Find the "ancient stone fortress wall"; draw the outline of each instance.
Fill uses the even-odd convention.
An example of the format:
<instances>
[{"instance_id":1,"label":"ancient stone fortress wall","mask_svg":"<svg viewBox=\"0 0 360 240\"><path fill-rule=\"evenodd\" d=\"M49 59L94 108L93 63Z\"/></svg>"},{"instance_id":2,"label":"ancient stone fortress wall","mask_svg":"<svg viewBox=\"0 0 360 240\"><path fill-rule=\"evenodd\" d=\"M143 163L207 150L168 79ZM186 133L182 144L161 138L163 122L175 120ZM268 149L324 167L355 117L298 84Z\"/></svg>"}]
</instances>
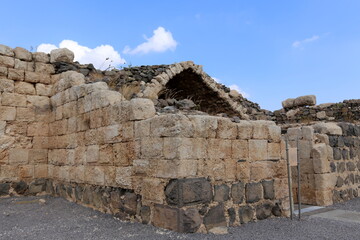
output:
<instances>
[{"instance_id":1,"label":"ancient stone fortress wall","mask_svg":"<svg viewBox=\"0 0 360 240\"><path fill-rule=\"evenodd\" d=\"M303 96L296 99L288 99L283 102L283 109L275 111L272 116L272 120L276 121L279 124L309 124L320 121L343 122L359 123L360 115L360 99L349 100L345 100L340 103L327 103L316 105L316 97L313 95L309 95L307 96Z\"/></svg>"},{"instance_id":2,"label":"ancient stone fortress wall","mask_svg":"<svg viewBox=\"0 0 360 240\"><path fill-rule=\"evenodd\" d=\"M307 204L320 205L329 205L351 199L359 196L360 180L360 126L349 123L317 123L310 126L305 126L287 129L290 146L295 148L297 139L299 139L301 175L301 183L302 202ZM292 168L293 176L293 188L295 197L297 190L297 179L296 170Z\"/></svg>"},{"instance_id":3,"label":"ancient stone fortress wall","mask_svg":"<svg viewBox=\"0 0 360 240\"><path fill-rule=\"evenodd\" d=\"M21 48L12 49L0 44L0 151L0 196L23 194L51 194L115 215L121 219L138 221L181 232L210 232L217 227L224 227L288 214L288 201L284 142L281 138L280 127L269 121L240 121L236 123L227 118L215 116L177 113L173 114L155 112L154 100L136 97L126 100L121 93L111 90L105 82L86 83L85 74L73 71L57 72L57 66L72 63L74 54L65 49L53 50L50 55L42 53L31 53Z\"/></svg>"}]
</instances>

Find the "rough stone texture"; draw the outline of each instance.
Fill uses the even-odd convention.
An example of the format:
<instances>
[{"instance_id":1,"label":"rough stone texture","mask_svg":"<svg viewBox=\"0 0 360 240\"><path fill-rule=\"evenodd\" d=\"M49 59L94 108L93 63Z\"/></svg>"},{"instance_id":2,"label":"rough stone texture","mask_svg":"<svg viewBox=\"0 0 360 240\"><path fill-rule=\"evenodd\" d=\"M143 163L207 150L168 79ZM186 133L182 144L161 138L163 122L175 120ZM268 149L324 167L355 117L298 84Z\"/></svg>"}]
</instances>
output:
<instances>
[{"instance_id":1,"label":"rough stone texture","mask_svg":"<svg viewBox=\"0 0 360 240\"><path fill-rule=\"evenodd\" d=\"M230 189L227 185L223 184L221 185L216 185L214 188L214 201L220 202L224 202L228 200L229 198Z\"/></svg>"},{"instance_id":2,"label":"rough stone texture","mask_svg":"<svg viewBox=\"0 0 360 240\"><path fill-rule=\"evenodd\" d=\"M50 54L50 62L52 63L59 62L63 62L72 63L74 59L74 53L69 50L66 48L59 48L61 49L56 49L51 51Z\"/></svg>"},{"instance_id":3,"label":"rough stone texture","mask_svg":"<svg viewBox=\"0 0 360 240\"><path fill-rule=\"evenodd\" d=\"M210 182L203 178L199 178L197 179L180 179L171 181L166 187L165 192L167 202L171 205L175 205L179 207L188 205L192 205L200 203L209 203L212 199L212 188Z\"/></svg>"},{"instance_id":4,"label":"rough stone texture","mask_svg":"<svg viewBox=\"0 0 360 240\"><path fill-rule=\"evenodd\" d=\"M245 198L245 184L241 182L237 183L236 183L231 186L231 196L235 204L239 204L243 202Z\"/></svg>"},{"instance_id":5,"label":"rough stone texture","mask_svg":"<svg viewBox=\"0 0 360 240\"><path fill-rule=\"evenodd\" d=\"M272 206L270 204L266 203L267 204L259 205L256 209L256 215L257 219L262 220L268 218L272 215Z\"/></svg>"},{"instance_id":6,"label":"rough stone texture","mask_svg":"<svg viewBox=\"0 0 360 240\"><path fill-rule=\"evenodd\" d=\"M253 220L254 216L254 209L252 207L248 206L244 206L239 208L239 213L240 223L242 224L247 223Z\"/></svg>"},{"instance_id":7,"label":"rough stone texture","mask_svg":"<svg viewBox=\"0 0 360 240\"><path fill-rule=\"evenodd\" d=\"M209 230L215 227L227 226L226 225L226 219L224 213L224 208L223 204L219 204L218 206L212 207L204 217L204 223L207 229Z\"/></svg>"},{"instance_id":8,"label":"rough stone texture","mask_svg":"<svg viewBox=\"0 0 360 240\"><path fill-rule=\"evenodd\" d=\"M263 198L263 191L262 184L260 183L247 183L246 186L246 202L248 203L252 203L257 202Z\"/></svg>"}]
</instances>

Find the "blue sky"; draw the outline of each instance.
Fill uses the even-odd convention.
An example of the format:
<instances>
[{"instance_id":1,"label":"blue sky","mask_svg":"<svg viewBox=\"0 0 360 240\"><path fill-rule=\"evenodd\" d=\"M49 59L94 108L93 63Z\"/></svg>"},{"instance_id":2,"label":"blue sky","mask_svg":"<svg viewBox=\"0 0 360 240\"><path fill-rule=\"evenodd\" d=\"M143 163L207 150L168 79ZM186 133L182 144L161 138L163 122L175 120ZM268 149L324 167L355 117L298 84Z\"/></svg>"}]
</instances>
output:
<instances>
[{"instance_id":1,"label":"blue sky","mask_svg":"<svg viewBox=\"0 0 360 240\"><path fill-rule=\"evenodd\" d=\"M127 65L169 64L181 61L191 60L198 64L203 65L206 72L226 85L240 88L250 100L260 104L262 108L273 110L281 108L281 101L287 98L310 94L316 94L318 103L339 102L345 99L360 98L360 0L350 0L256 1L213 1L209 0L157 1L105 1L73 1L64 0L60 1L13 1L2 1L0 43L13 47L20 46L30 50L35 50L42 44L51 44L57 47L64 40L69 40L84 52L92 52L92 56L83 55L82 61L93 60L97 57L100 63L108 54L119 60L125 60ZM109 47L97 48L102 45Z\"/></svg>"}]
</instances>

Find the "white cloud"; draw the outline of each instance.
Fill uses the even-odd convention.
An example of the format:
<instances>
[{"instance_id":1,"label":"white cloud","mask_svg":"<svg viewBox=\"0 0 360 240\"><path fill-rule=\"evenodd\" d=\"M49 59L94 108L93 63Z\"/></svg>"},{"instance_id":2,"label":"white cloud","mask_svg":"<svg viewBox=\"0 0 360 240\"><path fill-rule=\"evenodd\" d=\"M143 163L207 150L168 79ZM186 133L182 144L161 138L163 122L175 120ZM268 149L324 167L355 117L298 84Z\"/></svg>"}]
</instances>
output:
<instances>
[{"instance_id":1,"label":"white cloud","mask_svg":"<svg viewBox=\"0 0 360 240\"><path fill-rule=\"evenodd\" d=\"M321 38L317 35L315 35L310 38L307 38L303 40L293 42L292 46L295 48L303 48L303 44L304 45L308 43L313 42Z\"/></svg>"},{"instance_id":2,"label":"white cloud","mask_svg":"<svg viewBox=\"0 0 360 240\"><path fill-rule=\"evenodd\" d=\"M158 27L157 29L153 31L153 36L149 38L148 39L145 35L146 42L143 43L137 46L136 48L132 49L128 46L127 45L123 51L124 54L146 54L152 52L164 52L168 50L174 51L175 50L178 43L177 43L173 37L171 32L170 31L166 31L163 27Z\"/></svg>"},{"instance_id":3,"label":"white cloud","mask_svg":"<svg viewBox=\"0 0 360 240\"><path fill-rule=\"evenodd\" d=\"M98 69L105 70L110 66L115 67L126 62L115 49L110 45L101 45L94 48L93 49L79 44L75 41L71 40L64 40L59 44L59 48L63 48L67 48L74 52L74 56L75 56L74 60L82 64L86 64L91 63ZM37 49L38 52L44 52L48 53L52 50L58 48L58 47L52 44L40 44Z\"/></svg>"},{"instance_id":4,"label":"white cloud","mask_svg":"<svg viewBox=\"0 0 360 240\"><path fill-rule=\"evenodd\" d=\"M241 89L238 85L234 84L233 84L228 87L232 90L235 90L239 92L243 97L247 98L251 97L249 96L251 95ZM221 83L221 80L215 77L213 77L211 78L217 82L217 83Z\"/></svg>"}]
</instances>

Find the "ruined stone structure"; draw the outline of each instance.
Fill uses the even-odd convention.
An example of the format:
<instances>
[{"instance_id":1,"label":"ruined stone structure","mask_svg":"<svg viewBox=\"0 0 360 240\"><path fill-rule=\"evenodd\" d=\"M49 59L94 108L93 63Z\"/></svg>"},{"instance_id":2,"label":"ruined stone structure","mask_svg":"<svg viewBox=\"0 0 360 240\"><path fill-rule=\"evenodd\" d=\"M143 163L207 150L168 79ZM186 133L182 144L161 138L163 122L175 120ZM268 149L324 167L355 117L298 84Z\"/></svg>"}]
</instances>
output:
<instances>
[{"instance_id":1,"label":"ruined stone structure","mask_svg":"<svg viewBox=\"0 0 360 240\"><path fill-rule=\"evenodd\" d=\"M359 127L352 124L319 124L312 127L292 125L284 110L279 114L264 110L237 93L217 83L192 62L183 62L170 65L145 66L100 72L89 65L82 65L73 62L74 54L66 49L53 50L50 54L29 52L22 48L12 49L0 44L0 196L45 193L61 197L98 210L116 215L120 219L137 221L180 232L211 232L220 227L232 226L276 216L287 216L289 208L284 136L280 133L287 131L292 145L297 138L301 139L302 178L304 202L325 205L355 197L358 193L359 180Z\"/></svg>"}]
</instances>

